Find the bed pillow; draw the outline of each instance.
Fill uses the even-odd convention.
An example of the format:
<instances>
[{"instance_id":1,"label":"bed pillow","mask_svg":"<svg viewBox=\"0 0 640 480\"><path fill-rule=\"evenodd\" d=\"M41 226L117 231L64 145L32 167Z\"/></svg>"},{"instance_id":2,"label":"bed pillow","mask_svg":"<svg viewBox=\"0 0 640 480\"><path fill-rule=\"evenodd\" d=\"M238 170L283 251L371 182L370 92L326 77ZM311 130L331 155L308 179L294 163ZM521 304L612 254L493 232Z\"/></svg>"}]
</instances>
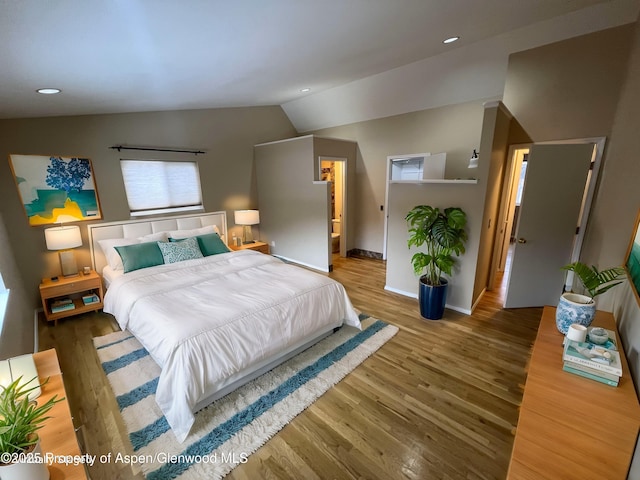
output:
<instances>
[{"instance_id":1,"label":"bed pillow","mask_svg":"<svg viewBox=\"0 0 640 480\"><path fill-rule=\"evenodd\" d=\"M180 262L191 259L202 258L203 254L200 250L197 239L194 236L177 242L156 242L161 252L165 264Z\"/></svg>"},{"instance_id":2,"label":"bed pillow","mask_svg":"<svg viewBox=\"0 0 640 480\"><path fill-rule=\"evenodd\" d=\"M119 246L126 246L145 242L168 241L168 231L149 234L135 238L122 238L99 240L98 242L104 254L108 264L113 270L122 270L124 269L121 257L114 247Z\"/></svg>"},{"instance_id":3,"label":"bed pillow","mask_svg":"<svg viewBox=\"0 0 640 480\"><path fill-rule=\"evenodd\" d=\"M119 246L126 246L141 243L137 238L119 238L117 239L107 239L98 241L99 244L111 269L116 270L122 270L124 269L121 257L114 247Z\"/></svg>"},{"instance_id":4,"label":"bed pillow","mask_svg":"<svg viewBox=\"0 0 640 480\"><path fill-rule=\"evenodd\" d=\"M168 234L167 230L162 232L157 232L138 237L139 242L151 242L164 241L164 242L168 241Z\"/></svg>"},{"instance_id":5,"label":"bed pillow","mask_svg":"<svg viewBox=\"0 0 640 480\"><path fill-rule=\"evenodd\" d=\"M229 249L218 235L216 232L204 235L200 235L191 238L197 238L198 245L203 256L209 256L229 252ZM182 242L186 239L178 239L170 238L170 242Z\"/></svg>"},{"instance_id":6,"label":"bed pillow","mask_svg":"<svg viewBox=\"0 0 640 480\"><path fill-rule=\"evenodd\" d=\"M124 271L125 273L144 268L165 264L164 258L158 245L162 242L145 242L131 245L121 246L116 246L115 249L121 257Z\"/></svg>"},{"instance_id":7,"label":"bed pillow","mask_svg":"<svg viewBox=\"0 0 640 480\"><path fill-rule=\"evenodd\" d=\"M217 226L213 225L203 227L194 229L186 230L179 230L171 231L167 232L170 238L179 239L183 239L200 235L208 234L213 233L219 233Z\"/></svg>"}]
</instances>

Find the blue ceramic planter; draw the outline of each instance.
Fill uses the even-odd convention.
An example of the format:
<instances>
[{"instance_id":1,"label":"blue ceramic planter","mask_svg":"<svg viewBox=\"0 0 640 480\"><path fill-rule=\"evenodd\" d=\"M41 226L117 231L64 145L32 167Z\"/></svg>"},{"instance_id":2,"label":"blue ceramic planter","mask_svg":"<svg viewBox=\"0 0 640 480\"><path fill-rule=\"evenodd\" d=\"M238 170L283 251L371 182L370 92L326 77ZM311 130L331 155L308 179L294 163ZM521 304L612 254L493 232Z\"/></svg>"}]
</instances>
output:
<instances>
[{"instance_id":1,"label":"blue ceramic planter","mask_svg":"<svg viewBox=\"0 0 640 480\"><path fill-rule=\"evenodd\" d=\"M426 319L435 320L441 319L444 313L448 283L447 279L440 278L441 285L433 286L424 283L421 276L419 284L419 300L421 316Z\"/></svg>"},{"instance_id":2,"label":"blue ceramic planter","mask_svg":"<svg viewBox=\"0 0 640 480\"><path fill-rule=\"evenodd\" d=\"M556 325L558 329L565 336L570 325L576 323L584 326L589 327L592 322L595 315L595 301L589 297L583 295L572 293L564 293L561 297L556 312Z\"/></svg>"}]
</instances>

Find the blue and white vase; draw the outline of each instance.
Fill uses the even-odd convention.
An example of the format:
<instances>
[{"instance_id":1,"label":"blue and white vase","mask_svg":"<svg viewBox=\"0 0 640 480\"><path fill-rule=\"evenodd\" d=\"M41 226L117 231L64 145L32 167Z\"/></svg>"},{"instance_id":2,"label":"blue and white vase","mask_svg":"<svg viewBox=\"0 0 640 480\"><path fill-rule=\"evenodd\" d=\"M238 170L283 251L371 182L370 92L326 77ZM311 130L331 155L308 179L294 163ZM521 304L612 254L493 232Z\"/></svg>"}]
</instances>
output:
<instances>
[{"instance_id":1,"label":"blue and white vase","mask_svg":"<svg viewBox=\"0 0 640 480\"><path fill-rule=\"evenodd\" d=\"M561 297L556 312L556 325L559 331L565 336L570 325L576 323L584 326L589 327L592 322L595 315L595 301L590 297L583 295L572 293L564 293Z\"/></svg>"}]
</instances>

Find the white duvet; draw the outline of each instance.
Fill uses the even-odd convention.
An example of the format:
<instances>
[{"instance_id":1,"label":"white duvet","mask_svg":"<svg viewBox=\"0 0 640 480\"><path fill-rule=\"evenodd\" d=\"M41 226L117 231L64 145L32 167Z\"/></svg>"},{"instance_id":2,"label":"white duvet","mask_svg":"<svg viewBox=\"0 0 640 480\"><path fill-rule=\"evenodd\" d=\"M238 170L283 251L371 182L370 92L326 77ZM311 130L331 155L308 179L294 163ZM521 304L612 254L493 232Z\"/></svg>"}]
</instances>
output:
<instances>
[{"instance_id":1,"label":"white duvet","mask_svg":"<svg viewBox=\"0 0 640 480\"><path fill-rule=\"evenodd\" d=\"M342 285L327 277L283 262L271 256L248 250L244 250L134 271L114 279L105 295L104 311L115 316L121 328L129 330L142 344L162 369L156 393L156 400L178 440L184 441L194 421L193 411L197 403L243 375L255 365L302 344L322 332L345 323L360 328L360 322Z\"/></svg>"}]
</instances>

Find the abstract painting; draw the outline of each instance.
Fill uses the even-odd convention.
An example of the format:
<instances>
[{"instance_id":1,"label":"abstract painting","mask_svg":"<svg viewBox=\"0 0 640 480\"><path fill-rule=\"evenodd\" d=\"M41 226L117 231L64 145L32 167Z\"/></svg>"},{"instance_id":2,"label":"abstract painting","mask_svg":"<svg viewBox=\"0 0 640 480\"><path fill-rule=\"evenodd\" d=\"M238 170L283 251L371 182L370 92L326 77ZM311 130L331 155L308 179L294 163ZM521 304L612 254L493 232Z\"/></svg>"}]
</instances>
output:
<instances>
[{"instance_id":1,"label":"abstract painting","mask_svg":"<svg viewBox=\"0 0 640 480\"><path fill-rule=\"evenodd\" d=\"M636 294L636 298L640 300L640 231L639 227L640 223L640 211L639 211L636 219L635 228L630 243L625 264L625 267L628 273Z\"/></svg>"},{"instance_id":2,"label":"abstract painting","mask_svg":"<svg viewBox=\"0 0 640 480\"><path fill-rule=\"evenodd\" d=\"M33 155L21 155L11 154L9 158L16 185L30 225L32 226L100 219L102 218L91 162L88 158Z\"/></svg>"}]
</instances>

